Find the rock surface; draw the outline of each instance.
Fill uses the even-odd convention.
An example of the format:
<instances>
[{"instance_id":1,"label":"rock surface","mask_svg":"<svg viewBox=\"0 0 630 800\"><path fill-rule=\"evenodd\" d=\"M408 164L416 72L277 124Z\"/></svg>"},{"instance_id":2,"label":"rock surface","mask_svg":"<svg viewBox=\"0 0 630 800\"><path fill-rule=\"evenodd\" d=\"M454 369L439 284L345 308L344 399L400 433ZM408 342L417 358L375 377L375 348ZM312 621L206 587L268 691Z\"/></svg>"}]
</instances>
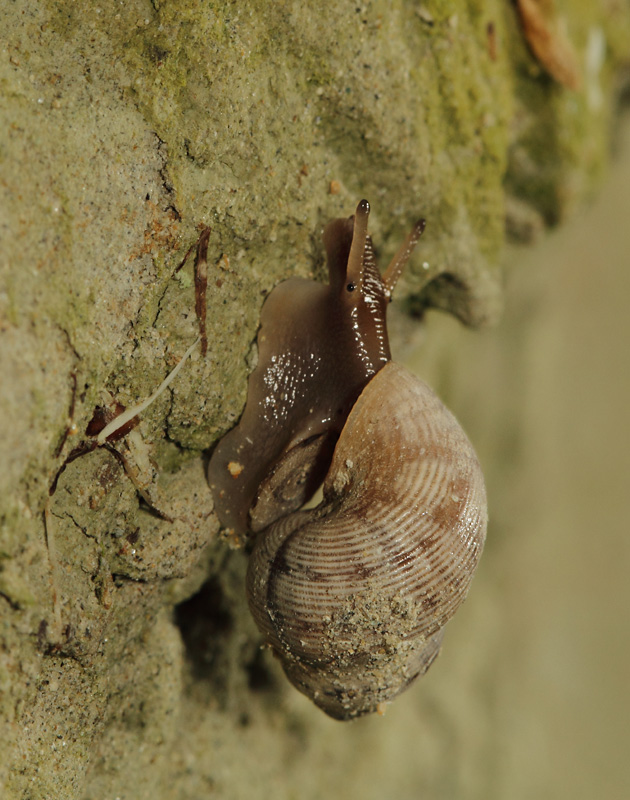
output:
<instances>
[{"instance_id":1,"label":"rock surface","mask_svg":"<svg viewBox=\"0 0 630 800\"><path fill-rule=\"evenodd\" d=\"M581 88L572 91L556 83L530 54L513 7L501 2L321 4L289 3L105 2L97 5L17 0L4 8L0 84L0 734L0 784L5 798L141 798L381 796L464 796L455 784L492 742L487 706L488 655L500 646L487 592L459 646L462 663L416 687L387 732L377 719L341 728L295 694L260 646L243 597L244 556L220 539L204 474L204 453L237 419L243 405L261 304L272 287L288 275L323 275L321 228L328 219L350 213L361 196L372 201L371 231L385 262L418 215L426 217L429 226L398 295L416 315L428 307L443 308L474 327L497 321L500 310L504 230L523 240L562 218L595 189L606 165L621 68L630 50L630 18L624 4L565 1L559 9L583 70ZM80 440L96 406L119 402L129 407L150 394L197 336L191 263L175 272L202 225L210 225L207 359L195 352L171 388L143 416L134 453L119 446L166 520L149 513L117 457L102 447L58 469ZM452 369L466 372L453 346L426 376L447 388ZM480 712L476 743L464 736L473 714ZM461 681L451 701L445 681ZM453 779L453 757L464 770ZM375 752L381 770L369 769Z\"/></svg>"}]
</instances>

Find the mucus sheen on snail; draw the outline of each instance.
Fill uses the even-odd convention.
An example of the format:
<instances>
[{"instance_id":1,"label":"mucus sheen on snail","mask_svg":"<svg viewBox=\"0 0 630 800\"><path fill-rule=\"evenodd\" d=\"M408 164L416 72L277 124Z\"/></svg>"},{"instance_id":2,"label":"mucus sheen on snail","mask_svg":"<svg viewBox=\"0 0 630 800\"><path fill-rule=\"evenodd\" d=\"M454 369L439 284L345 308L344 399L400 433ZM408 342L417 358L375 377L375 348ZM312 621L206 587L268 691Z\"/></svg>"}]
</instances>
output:
<instances>
[{"instance_id":1,"label":"mucus sheen on snail","mask_svg":"<svg viewBox=\"0 0 630 800\"><path fill-rule=\"evenodd\" d=\"M367 227L370 205L362 199L353 217L332 220L323 234L328 263L329 285L295 277L277 285L264 304L258 341L259 364L250 376L246 407L239 424L220 441L209 463L209 478L219 519L226 528L255 536L247 574L247 598L256 624L280 661L289 680L330 716L344 721L381 709L429 667L440 650L444 626L465 598L485 540L487 511L484 481L478 459L462 428L427 384L391 360L385 314L395 283L425 227L419 220L383 275L379 273ZM315 509L299 510L323 482L323 500Z\"/></svg>"}]
</instances>

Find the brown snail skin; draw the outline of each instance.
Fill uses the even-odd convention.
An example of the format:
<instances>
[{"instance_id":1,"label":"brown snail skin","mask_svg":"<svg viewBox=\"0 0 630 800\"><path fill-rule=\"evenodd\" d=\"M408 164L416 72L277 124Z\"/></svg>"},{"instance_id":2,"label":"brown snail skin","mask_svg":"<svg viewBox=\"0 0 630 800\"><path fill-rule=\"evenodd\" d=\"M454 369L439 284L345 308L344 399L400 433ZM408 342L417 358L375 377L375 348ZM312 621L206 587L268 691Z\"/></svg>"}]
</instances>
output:
<instances>
[{"instance_id":1,"label":"brown snail skin","mask_svg":"<svg viewBox=\"0 0 630 800\"><path fill-rule=\"evenodd\" d=\"M259 336L259 364L250 379L247 403L240 424L220 442L209 464L209 479L221 523L239 532L256 531L247 577L248 602L257 625L281 661L288 679L330 716L345 721L380 709L428 669L440 650L444 627L466 595L485 540L487 516L484 480L474 449L454 417L425 383L391 360L385 317L393 286L425 226L423 220L417 224L382 277L377 268L367 227L369 204L361 200L353 218L333 220L323 231L330 276L329 287L295 278L277 286L264 305ZM299 510L323 479L323 500L315 509Z\"/></svg>"}]
</instances>

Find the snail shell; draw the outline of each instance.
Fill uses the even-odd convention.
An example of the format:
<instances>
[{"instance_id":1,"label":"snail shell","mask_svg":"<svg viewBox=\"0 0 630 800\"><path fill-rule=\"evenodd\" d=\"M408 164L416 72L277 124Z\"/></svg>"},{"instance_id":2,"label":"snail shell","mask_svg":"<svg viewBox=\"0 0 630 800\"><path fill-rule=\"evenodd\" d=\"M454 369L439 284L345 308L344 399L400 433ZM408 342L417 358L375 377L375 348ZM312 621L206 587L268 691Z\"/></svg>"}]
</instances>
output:
<instances>
[{"instance_id":1,"label":"snail shell","mask_svg":"<svg viewBox=\"0 0 630 800\"><path fill-rule=\"evenodd\" d=\"M484 482L477 456L459 424L427 385L391 361L372 378L355 403L337 444L324 485L324 499L316 509L296 512L270 526L255 542L247 577L248 602L257 624L280 659L289 680L329 715L339 720L365 715L396 696L429 667L439 651L444 626L465 597L484 544L487 518Z\"/></svg>"}]
</instances>

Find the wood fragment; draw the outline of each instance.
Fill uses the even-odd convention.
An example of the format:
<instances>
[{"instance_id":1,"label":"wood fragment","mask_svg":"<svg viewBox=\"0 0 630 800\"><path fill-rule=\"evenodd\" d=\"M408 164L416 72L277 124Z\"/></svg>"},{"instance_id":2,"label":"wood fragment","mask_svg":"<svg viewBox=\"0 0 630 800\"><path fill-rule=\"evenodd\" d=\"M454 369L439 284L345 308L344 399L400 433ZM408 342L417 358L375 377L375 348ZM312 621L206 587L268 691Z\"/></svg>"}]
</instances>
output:
<instances>
[{"instance_id":1,"label":"wood fragment","mask_svg":"<svg viewBox=\"0 0 630 800\"><path fill-rule=\"evenodd\" d=\"M581 71L577 56L564 28L557 17L553 0L516 0L523 33L531 51L542 67L553 79L564 86L573 90L578 90L582 83Z\"/></svg>"}]
</instances>

